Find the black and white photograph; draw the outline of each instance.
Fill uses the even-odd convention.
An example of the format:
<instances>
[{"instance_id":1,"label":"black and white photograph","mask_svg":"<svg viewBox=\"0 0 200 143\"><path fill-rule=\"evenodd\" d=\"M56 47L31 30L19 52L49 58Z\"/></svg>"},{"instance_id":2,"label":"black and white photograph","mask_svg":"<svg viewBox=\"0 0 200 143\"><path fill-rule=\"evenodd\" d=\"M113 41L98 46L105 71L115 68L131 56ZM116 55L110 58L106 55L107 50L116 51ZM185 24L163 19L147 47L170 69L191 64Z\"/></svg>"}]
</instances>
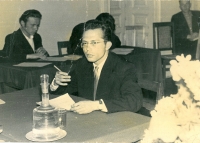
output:
<instances>
[{"instance_id":1,"label":"black and white photograph","mask_svg":"<svg viewBox=\"0 0 200 143\"><path fill-rule=\"evenodd\" d=\"M0 142L94 142L98 143L105 142L159 143L200 143L200 33L200 0L0 0L0 121Z\"/></svg>"}]
</instances>

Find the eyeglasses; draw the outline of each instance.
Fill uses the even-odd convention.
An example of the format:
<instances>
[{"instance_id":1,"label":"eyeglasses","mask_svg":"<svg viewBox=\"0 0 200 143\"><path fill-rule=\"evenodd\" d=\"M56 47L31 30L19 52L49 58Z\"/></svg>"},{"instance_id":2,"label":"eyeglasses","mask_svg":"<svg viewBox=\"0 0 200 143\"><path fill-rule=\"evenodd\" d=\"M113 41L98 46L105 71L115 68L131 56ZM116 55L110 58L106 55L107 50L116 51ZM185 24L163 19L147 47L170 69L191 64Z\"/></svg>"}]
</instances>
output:
<instances>
[{"instance_id":1,"label":"eyeglasses","mask_svg":"<svg viewBox=\"0 0 200 143\"><path fill-rule=\"evenodd\" d=\"M104 40L105 41L93 41L89 43L90 42L83 42L81 43L81 47L84 48L88 47L88 43L89 44L93 47L94 47L98 44L104 42L108 42Z\"/></svg>"}]
</instances>

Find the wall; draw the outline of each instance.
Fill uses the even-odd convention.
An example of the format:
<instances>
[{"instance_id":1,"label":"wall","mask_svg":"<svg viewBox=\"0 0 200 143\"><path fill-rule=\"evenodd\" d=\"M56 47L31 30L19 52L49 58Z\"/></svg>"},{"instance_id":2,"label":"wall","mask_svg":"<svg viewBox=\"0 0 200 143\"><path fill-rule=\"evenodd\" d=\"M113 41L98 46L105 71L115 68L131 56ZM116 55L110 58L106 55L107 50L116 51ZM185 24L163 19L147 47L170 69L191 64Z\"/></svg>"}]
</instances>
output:
<instances>
[{"instance_id":1,"label":"wall","mask_svg":"<svg viewBox=\"0 0 200 143\"><path fill-rule=\"evenodd\" d=\"M71 34L73 27L79 23L83 22L90 19L94 19L97 15L103 11L102 6L102 1L100 0L90 1L92 0L0 0L0 7L1 11L0 16L0 49L2 49L4 44L4 39L7 34L11 33L19 28L19 24L18 20L21 15L25 10L30 9L35 9L39 10L42 14L42 19L40 28L38 32L42 37L43 45L51 55L58 55L57 45L57 41L64 41L68 40Z\"/></svg>"},{"instance_id":2,"label":"wall","mask_svg":"<svg viewBox=\"0 0 200 143\"><path fill-rule=\"evenodd\" d=\"M173 15L178 12L180 11L179 4L178 0L164 0L166 1L161 1L161 17L160 21L163 22L167 22L171 21L171 19L172 15Z\"/></svg>"}]
</instances>

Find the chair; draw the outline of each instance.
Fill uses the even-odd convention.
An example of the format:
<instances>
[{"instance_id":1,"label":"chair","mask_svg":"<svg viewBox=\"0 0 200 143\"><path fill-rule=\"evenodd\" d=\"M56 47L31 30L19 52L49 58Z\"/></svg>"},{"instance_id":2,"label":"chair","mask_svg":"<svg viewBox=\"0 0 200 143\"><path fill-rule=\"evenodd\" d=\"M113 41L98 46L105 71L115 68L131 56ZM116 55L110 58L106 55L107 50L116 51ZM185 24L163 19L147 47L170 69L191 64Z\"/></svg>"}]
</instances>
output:
<instances>
[{"instance_id":1,"label":"chair","mask_svg":"<svg viewBox=\"0 0 200 143\"><path fill-rule=\"evenodd\" d=\"M171 51L172 54L162 55L161 58L162 62L163 78L165 79L166 77L166 71L168 71L170 70L166 68L167 64L168 66L170 61L171 60L175 59L176 55L175 46L174 26L173 22L162 22L158 23L153 23L153 45L154 49L157 49L161 51L162 54L162 51ZM165 81L164 82L164 87L165 85Z\"/></svg>"},{"instance_id":2,"label":"chair","mask_svg":"<svg viewBox=\"0 0 200 143\"><path fill-rule=\"evenodd\" d=\"M136 68L137 71L138 83L140 87L147 90L154 91L156 94L156 102L163 97L164 93L163 82L162 70L161 59L160 51L155 49L151 49L138 47L131 47L135 49L131 52L131 53L124 56L123 57L128 61L134 64ZM129 48L131 48L130 45Z\"/></svg>"},{"instance_id":3,"label":"chair","mask_svg":"<svg viewBox=\"0 0 200 143\"><path fill-rule=\"evenodd\" d=\"M58 48L58 53L61 57L61 55L65 55L69 53L67 52L70 47L70 42L68 41L59 41L57 42Z\"/></svg>"},{"instance_id":4,"label":"chair","mask_svg":"<svg viewBox=\"0 0 200 143\"><path fill-rule=\"evenodd\" d=\"M172 51L173 55L175 52L175 45L174 40L175 42L174 35L174 26L173 22L161 22L159 23L153 23L153 45L154 49L159 49L157 50L164 51L168 50Z\"/></svg>"}]
</instances>

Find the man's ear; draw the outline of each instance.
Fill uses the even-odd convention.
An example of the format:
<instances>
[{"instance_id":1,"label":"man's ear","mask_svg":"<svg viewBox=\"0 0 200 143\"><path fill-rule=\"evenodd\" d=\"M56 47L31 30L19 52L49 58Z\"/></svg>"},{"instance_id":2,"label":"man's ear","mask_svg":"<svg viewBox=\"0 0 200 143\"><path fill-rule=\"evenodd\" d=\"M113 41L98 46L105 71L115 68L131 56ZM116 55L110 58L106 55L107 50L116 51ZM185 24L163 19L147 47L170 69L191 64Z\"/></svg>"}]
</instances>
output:
<instances>
[{"instance_id":1,"label":"man's ear","mask_svg":"<svg viewBox=\"0 0 200 143\"><path fill-rule=\"evenodd\" d=\"M25 27L25 23L22 19L20 22L20 23L22 27Z\"/></svg>"},{"instance_id":2,"label":"man's ear","mask_svg":"<svg viewBox=\"0 0 200 143\"><path fill-rule=\"evenodd\" d=\"M109 50L111 48L112 44L112 42L108 41L106 43L106 50Z\"/></svg>"}]
</instances>

